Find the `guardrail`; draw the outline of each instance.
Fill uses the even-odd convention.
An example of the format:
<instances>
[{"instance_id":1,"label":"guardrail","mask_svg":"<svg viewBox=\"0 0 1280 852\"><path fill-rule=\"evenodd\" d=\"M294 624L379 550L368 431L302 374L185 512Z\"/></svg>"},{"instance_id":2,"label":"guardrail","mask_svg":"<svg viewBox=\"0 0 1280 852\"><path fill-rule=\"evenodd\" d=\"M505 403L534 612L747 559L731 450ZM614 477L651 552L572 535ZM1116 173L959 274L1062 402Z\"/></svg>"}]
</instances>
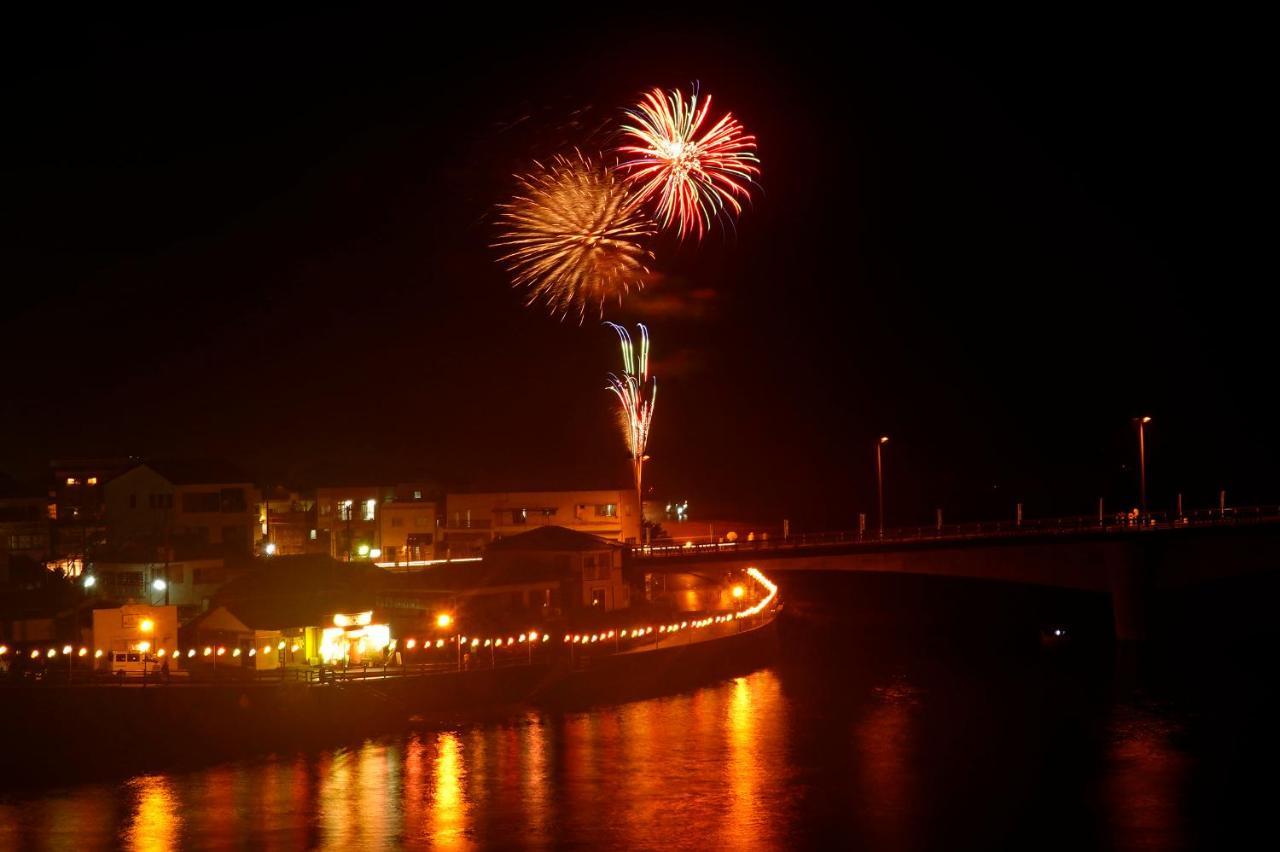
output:
<instances>
[{"instance_id":1,"label":"guardrail","mask_svg":"<svg viewBox=\"0 0 1280 852\"><path fill-rule=\"evenodd\" d=\"M691 556L810 549L839 546L877 546L923 542L963 541L1053 535L1077 535L1083 533L1133 533L1153 531L1280 523L1280 506L1259 506L1195 511L1178 516L1171 513L1153 512L1138 517L1125 514L1060 517L1014 521L980 522L885 529L883 536L874 530L846 530L794 533L787 537L738 539L734 541L689 539L679 543L651 545L634 545L627 549L631 558L687 558Z\"/></svg>"}]
</instances>

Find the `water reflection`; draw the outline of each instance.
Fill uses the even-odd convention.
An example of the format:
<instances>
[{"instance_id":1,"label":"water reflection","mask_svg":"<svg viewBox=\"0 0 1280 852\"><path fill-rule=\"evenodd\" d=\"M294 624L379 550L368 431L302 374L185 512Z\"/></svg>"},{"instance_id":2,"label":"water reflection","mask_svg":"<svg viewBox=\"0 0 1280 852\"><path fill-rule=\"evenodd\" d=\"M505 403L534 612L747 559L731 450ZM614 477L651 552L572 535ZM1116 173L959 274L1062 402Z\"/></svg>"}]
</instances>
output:
<instances>
[{"instance_id":1,"label":"water reflection","mask_svg":"<svg viewBox=\"0 0 1280 852\"><path fill-rule=\"evenodd\" d=\"M550 786L548 782L547 741L549 733L536 715L531 715L520 728L519 749L521 760L518 781L520 798L524 805L525 838L530 846L543 847L550 845L548 831L551 821L549 810L551 806Z\"/></svg>"},{"instance_id":2,"label":"water reflection","mask_svg":"<svg viewBox=\"0 0 1280 852\"><path fill-rule=\"evenodd\" d=\"M1139 849L1169 849L1184 847L1187 830L1182 809L1190 771L1190 758L1172 744L1174 736L1179 733L1179 726L1151 709L1122 703L1116 707L1110 730L1109 748L1106 756L1108 767L1103 794L1112 836L1120 847Z\"/></svg>"},{"instance_id":3,"label":"water reflection","mask_svg":"<svg viewBox=\"0 0 1280 852\"><path fill-rule=\"evenodd\" d=\"M746 678L736 678L730 691L727 718L727 753L724 765L726 772L726 783L731 792L727 819L722 827L722 837L726 845L743 849L757 839L763 840L763 832L771 815L763 811L759 798L768 770L762 765L764 760L759 730L759 708Z\"/></svg>"},{"instance_id":4,"label":"water reflection","mask_svg":"<svg viewBox=\"0 0 1280 852\"><path fill-rule=\"evenodd\" d=\"M136 798L131 819L121 837L124 847L142 852L161 852L178 847L184 819L173 782L164 775L147 775L134 780L128 784Z\"/></svg>"},{"instance_id":5,"label":"water reflection","mask_svg":"<svg viewBox=\"0 0 1280 852\"><path fill-rule=\"evenodd\" d=\"M1038 663L1021 667L923 655L879 662L892 649L843 647L823 633L772 668L683 693L578 712L532 709L506 721L388 736L347 748L263 757L192 771L139 776L123 782L74 785L39 793L0 793L0 848L343 848L537 848L752 849L786 847L904 849L918 848L1177 847L1195 832L1191 766L1187 715L1146 710L1106 690L1107 671L1068 672Z\"/></svg>"},{"instance_id":6,"label":"water reflection","mask_svg":"<svg viewBox=\"0 0 1280 852\"><path fill-rule=\"evenodd\" d=\"M911 746L911 714L915 699L914 691L901 682L890 686L873 689L871 707L856 727L857 763L860 779L858 808L865 818L867 832L875 848L891 849L908 848L911 806L913 795L913 771L909 761L909 750Z\"/></svg>"},{"instance_id":7,"label":"water reflection","mask_svg":"<svg viewBox=\"0 0 1280 852\"><path fill-rule=\"evenodd\" d=\"M457 734L450 731L437 735L432 773L433 784L427 832L432 845L444 848L462 848L465 844L465 833L467 825L467 808L463 798L463 767L461 742Z\"/></svg>"}]
</instances>

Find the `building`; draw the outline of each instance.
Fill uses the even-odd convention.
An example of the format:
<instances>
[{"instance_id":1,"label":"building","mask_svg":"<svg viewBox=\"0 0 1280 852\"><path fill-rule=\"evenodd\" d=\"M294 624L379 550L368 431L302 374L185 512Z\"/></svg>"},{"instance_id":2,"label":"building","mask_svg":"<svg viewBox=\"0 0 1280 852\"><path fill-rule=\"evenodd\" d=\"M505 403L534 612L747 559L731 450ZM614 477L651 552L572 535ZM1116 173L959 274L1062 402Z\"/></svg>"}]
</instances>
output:
<instances>
[{"instance_id":1,"label":"building","mask_svg":"<svg viewBox=\"0 0 1280 852\"><path fill-rule=\"evenodd\" d=\"M27 487L7 477L0 476L0 547L8 558L22 557L41 564L50 559L50 511L48 497L38 489Z\"/></svg>"},{"instance_id":2,"label":"building","mask_svg":"<svg viewBox=\"0 0 1280 852\"><path fill-rule=\"evenodd\" d=\"M90 563L82 581L88 594L116 603L175 606L184 621L206 610L216 593L236 572L227 566L226 559L220 555L172 560L150 559L114 554L105 559L96 559Z\"/></svg>"},{"instance_id":3,"label":"building","mask_svg":"<svg viewBox=\"0 0 1280 852\"><path fill-rule=\"evenodd\" d=\"M57 459L50 462L49 502L52 522L51 539L51 560L68 576L79 576L86 562L105 546L107 536L105 494L106 482L138 462L127 458L86 458L82 459Z\"/></svg>"},{"instance_id":4,"label":"building","mask_svg":"<svg viewBox=\"0 0 1280 852\"><path fill-rule=\"evenodd\" d=\"M381 552L379 564L420 562L435 558L438 532L437 503L428 501L410 499L383 503L379 508L379 531L378 546Z\"/></svg>"},{"instance_id":5,"label":"building","mask_svg":"<svg viewBox=\"0 0 1280 852\"><path fill-rule=\"evenodd\" d=\"M159 561L167 553L169 561L189 555L234 554L251 554L256 520L254 486L244 474L226 462L211 460L142 462L107 482L104 499L109 545L114 550L136 551L140 548L155 552Z\"/></svg>"},{"instance_id":6,"label":"building","mask_svg":"<svg viewBox=\"0 0 1280 852\"><path fill-rule=\"evenodd\" d=\"M117 608L93 609L93 647L104 652L99 665L110 670L127 670L132 668L128 663L141 663L144 659L153 664L167 658L172 669L180 665L173 652L178 647L178 623L177 608L172 606L127 605Z\"/></svg>"},{"instance_id":7,"label":"building","mask_svg":"<svg viewBox=\"0 0 1280 852\"><path fill-rule=\"evenodd\" d=\"M628 489L590 490L464 493L448 493L440 531L442 539L437 548L439 556L457 557L480 555L490 543L540 527L559 527L622 543L637 543L640 538L641 521L635 493Z\"/></svg>"},{"instance_id":8,"label":"building","mask_svg":"<svg viewBox=\"0 0 1280 852\"><path fill-rule=\"evenodd\" d=\"M315 488L316 523L315 540L321 543L317 552L325 552L333 558L349 561L356 559L380 559L382 554L380 514L382 506L397 502L422 502L427 491L424 483L402 483L391 485L326 485Z\"/></svg>"},{"instance_id":9,"label":"building","mask_svg":"<svg viewBox=\"0 0 1280 852\"><path fill-rule=\"evenodd\" d=\"M200 645L220 645L229 649L228 654L240 648L237 665L262 669L332 663L341 639L354 642L342 648L344 658L357 660L385 646L390 634L385 624L372 618L377 591L389 575L368 563L351 564L322 555L264 557L220 589L208 612L187 626L188 642Z\"/></svg>"},{"instance_id":10,"label":"building","mask_svg":"<svg viewBox=\"0 0 1280 852\"><path fill-rule=\"evenodd\" d=\"M585 612L603 612L628 607L631 598L622 573L622 547L589 534L552 526L546 526L492 543L480 562L441 564L410 573L396 574L383 585L378 602L385 611L417 609L426 615L415 629L428 627L434 613L448 612L469 630L508 629L511 624L533 621L540 623Z\"/></svg>"},{"instance_id":11,"label":"building","mask_svg":"<svg viewBox=\"0 0 1280 852\"><path fill-rule=\"evenodd\" d=\"M623 577L622 564L622 547L615 543L602 541L597 535L554 526L544 526L539 529L495 541L487 549L484 562L491 570L515 576L552 569L560 576L560 605L567 612L585 608L600 611L610 611L630 606L629 589Z\"/></svg>"},{"instance_id":12,"label":"building","mask_svg":"<svg viewBox=\"0 0 1280 852\"><path fill-rule=\"evenodd\" d=\"M257 509L258 535L254 552L260 555L274 555L287 556L314 553L327 553L328 549L318 541L316 502L314 496L279 487L264 488Z\"/></svg>"}]
</instances>

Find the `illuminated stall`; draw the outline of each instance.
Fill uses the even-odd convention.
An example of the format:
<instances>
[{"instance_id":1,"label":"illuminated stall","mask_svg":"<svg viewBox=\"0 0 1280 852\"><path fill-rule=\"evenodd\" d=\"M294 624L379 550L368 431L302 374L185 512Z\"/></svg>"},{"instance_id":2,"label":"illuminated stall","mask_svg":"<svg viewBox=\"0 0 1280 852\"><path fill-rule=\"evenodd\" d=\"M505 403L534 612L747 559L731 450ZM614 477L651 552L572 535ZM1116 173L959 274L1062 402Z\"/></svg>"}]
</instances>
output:
<instances>
[{"instance_id":1,"label":"illuminated stall","mask_svg":"<svg viewBox=\"0 0 1280 852\"><path fill-rule=\"evenodd\" d=\"M385 657L385 653L391 642L390 629L388 625L373 622L373 611L365 611L357 613L341 613L333 615L333 627L322 628L319 653L322 662L329 665L346 664L352 665L371 662L382 662Z\"/></svg>"}]
</instances>

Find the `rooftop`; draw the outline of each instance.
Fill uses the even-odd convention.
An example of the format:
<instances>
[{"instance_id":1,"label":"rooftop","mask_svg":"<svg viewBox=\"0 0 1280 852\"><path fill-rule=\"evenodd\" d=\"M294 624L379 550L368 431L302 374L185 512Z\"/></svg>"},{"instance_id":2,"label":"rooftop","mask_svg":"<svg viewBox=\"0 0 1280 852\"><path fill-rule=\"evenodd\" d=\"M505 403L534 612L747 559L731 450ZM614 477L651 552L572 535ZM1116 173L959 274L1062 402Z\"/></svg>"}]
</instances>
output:
<instances>
[{"instance_id":1,"label":"rooftop","mask_svg":"<svg viewBox=\"0 0 1280 852\"><path fill-rule=\"evenodd\" d=\"M220 589L210 607L224 606L252 629L278 629L309 626L328 626L336 613L372 610L377 591L389 576L385 571L369 564L340 562L327 556L304 555L252 559L250 569Z\"/></svg>"},{"instance_id":2,"label":"rooftop","mask_svg":"<svg viewBox=\"0 0 1280 852\"><path fill-rule=\"evenodd\" d=\"M520 552L531 551L574 552L597 551L619 546L617 544L594 535L569 529L560 526L548 525L539 527L528 532L502 538L491 543L488 547L488 552Z\"/></svg>"}]
</instances>

